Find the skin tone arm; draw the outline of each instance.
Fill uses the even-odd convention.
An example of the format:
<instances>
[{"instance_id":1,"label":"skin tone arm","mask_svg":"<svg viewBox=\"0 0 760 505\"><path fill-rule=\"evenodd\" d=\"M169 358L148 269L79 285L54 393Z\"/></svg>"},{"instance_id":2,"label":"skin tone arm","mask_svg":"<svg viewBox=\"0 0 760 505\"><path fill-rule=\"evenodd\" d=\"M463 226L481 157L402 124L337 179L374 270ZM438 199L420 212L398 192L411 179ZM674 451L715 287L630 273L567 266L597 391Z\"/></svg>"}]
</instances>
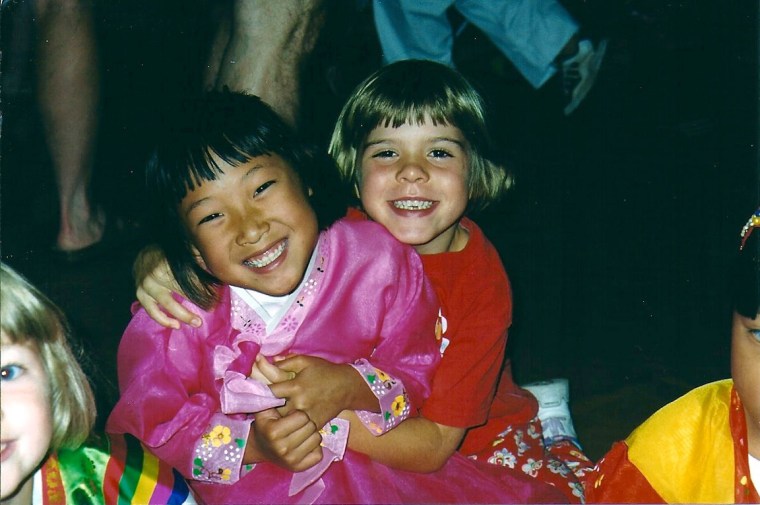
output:
<instances>
[{"instance_id":1,"label":"skin tone arm","mask_svg":"<svg viewBox=\"0 0 760 505\"><path fill-rule=\"evenodd\" d=\"M353 410L363 410L357 407L343 412L339 415L351 423L348 446L352 449L367 455L372 459L391 467L415 472L430 472L439 470L456 450L464 437L465 429L438 424L423 417L409 418L381 436L374 436L363 425ZM289 391L293 383L302 378L310 377L303 381L303 385L322 384L319 388L313 388L313 394L305 393L305 398L320 399L317 403L324 404L329 403L341 405L341 390L325 391L324 386L328 377L329 370L325 369L325 363L330 364L319 358L299 355L276 361L274 365L263 360L257 361L252 376L266 382L273 383L270 387L277 396L283 396L277 392ZM315 379L316 374L321 374L323 378ZM325 393L332 393L332 396L325 398ZM426 458L420 458L419 454L425 454ZM346 397L345 389L342 396Z\"/></svg>"}]
</instances>

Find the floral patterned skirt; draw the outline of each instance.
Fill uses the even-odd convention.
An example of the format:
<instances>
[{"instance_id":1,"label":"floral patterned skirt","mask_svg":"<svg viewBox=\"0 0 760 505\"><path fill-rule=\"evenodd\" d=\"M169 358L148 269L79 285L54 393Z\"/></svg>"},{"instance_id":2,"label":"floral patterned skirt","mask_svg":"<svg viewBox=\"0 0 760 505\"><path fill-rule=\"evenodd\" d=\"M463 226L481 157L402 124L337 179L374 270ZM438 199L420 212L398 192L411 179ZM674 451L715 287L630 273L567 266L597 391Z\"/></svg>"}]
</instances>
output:
<instances>
[{"instance_id":1,"label":"floral patterned skirt","mask_svg":"<svg viewBox=\"0 0 760 505\"><path fill-rule=\"evenodd\" d=\"M568 497L571 503L584 503L584 494L581 477L593 468L593 464L576 445L569 441L564 441L545 446L543 439L541 425L538 417L534 417L531 421L523 425L511 425L501 432L493 442L491 447L468 457L475 460L519 470L532 477L545 482L555 487Z\"/></svg>"}]
</instances>

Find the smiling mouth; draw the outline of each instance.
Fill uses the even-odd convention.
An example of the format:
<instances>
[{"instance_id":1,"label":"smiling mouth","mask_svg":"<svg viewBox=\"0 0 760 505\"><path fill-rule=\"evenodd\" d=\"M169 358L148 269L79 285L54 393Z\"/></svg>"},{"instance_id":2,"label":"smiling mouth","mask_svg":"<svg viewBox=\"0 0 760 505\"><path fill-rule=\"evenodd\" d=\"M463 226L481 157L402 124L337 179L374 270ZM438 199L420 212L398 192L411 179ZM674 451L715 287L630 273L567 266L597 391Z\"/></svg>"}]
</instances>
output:
<instances>
[{"instance_id":1,"label":"smiling mouth","mask_svg":"<svg viewBox=\"0 0 760 505\"><path fill-rule=\"evenodd\" d=\"M429 209L433 206L433 202L429 200L396 200L392 202L392 203L395 208L403 210L425 210Z\"/></svg>"},{"instance_id":2,"label":"smiling mouth","mask_svg":"<svg viewBox=\"0 0 760 505\"><path fill-rule=\"evenodd\" d=\"M11 452L11 447L13 446L13 442L8 442L4 441L0 446L0 460L4 461L8 458Z\"/></svg>"},{"instance_id":3,"label":"smiling mouth","mask_svg":"<svg viewBox=\"0 0 760 505\"><path fill-rule=\"evenodd\" d=\"M257 268L263 268L269 265L279 258L285 249L287 244L287 240L283 240L276 246L255 258L250 258L243 261L243 264L248 267Z\"/></svg>"}]
</instances>

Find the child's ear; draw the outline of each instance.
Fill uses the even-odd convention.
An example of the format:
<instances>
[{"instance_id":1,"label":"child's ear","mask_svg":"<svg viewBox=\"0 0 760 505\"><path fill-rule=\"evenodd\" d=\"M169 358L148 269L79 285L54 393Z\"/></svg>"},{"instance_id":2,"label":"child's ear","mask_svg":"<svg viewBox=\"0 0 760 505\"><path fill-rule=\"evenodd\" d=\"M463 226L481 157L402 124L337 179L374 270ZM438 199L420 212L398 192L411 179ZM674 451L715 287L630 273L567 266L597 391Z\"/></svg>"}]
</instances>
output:
<instances>
[{"instance_id":1,"label":"child's ear","mask_svg":"<svg viewBox=\"0 0 760 505\"><path fill-rule=\"evenodd\" d=\"M200 268L207 272L209 272L209 271L203 258L199 250L194 246L190 246L191 253L194 259Z\"/></svg>"}]
</instances>

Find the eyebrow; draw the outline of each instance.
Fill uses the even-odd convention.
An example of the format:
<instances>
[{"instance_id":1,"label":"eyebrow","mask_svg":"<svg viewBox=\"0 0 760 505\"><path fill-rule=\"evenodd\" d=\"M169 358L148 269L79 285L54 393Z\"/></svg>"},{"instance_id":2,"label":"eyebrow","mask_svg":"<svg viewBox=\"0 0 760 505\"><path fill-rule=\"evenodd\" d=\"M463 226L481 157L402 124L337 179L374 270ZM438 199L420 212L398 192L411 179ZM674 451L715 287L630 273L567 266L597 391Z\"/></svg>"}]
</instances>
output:
<instances>
[{"instance_id":1,"label":"eyebrow","mask_svg":"<svg viewBox=\"0 0 760 505\"><path fill-rule=\"evenodd\" d=\"M204 203L209 198L203 198L192 203L189 207L184 213L187 218L191 212L198 207Z\"/></svg>"}]
</instances>

